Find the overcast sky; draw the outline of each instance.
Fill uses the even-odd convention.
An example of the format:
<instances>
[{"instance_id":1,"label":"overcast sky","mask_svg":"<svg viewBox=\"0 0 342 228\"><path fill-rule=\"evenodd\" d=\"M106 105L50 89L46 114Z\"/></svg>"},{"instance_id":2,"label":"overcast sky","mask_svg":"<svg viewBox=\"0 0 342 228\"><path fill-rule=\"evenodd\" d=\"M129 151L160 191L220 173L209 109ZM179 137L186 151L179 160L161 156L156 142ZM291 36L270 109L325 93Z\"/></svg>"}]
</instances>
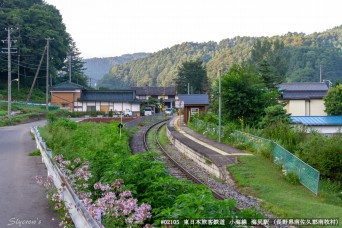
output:
<instances>
[{"instance_id":1,"label":"overcast sky","mask_svg":"<svg viewBox=\"0 0 342 228\"><path fill-rule=\"evenodd\" d=\"M44 0L50 4L55 5L60 11L68 31L75 41L84 58L97 57L110 57L139 52L154 52L186 41L199 42L216 41L237 36L265 36L282 35L288 32L303 32L307 34L315 32L321 32L342 24L342 0L336 0L225 0Z\"/></svg>"}]
</instances>

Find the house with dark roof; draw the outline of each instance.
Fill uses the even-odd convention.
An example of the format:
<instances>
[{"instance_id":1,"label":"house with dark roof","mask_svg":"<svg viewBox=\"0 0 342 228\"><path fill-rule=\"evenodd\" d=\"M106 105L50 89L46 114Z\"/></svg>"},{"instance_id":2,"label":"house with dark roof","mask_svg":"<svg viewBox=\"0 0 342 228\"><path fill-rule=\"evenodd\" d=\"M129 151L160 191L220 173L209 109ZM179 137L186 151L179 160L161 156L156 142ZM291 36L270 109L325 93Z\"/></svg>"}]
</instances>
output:
<instances>
[{"instance_id":1,"label":"house with dark roof","mask_svg":"<svg viewBox=\"0 0 342 228\"><path fill-rule=\"evenodd\" d=\"M176 94L176 87L161 87L146 86L142 87L131 87L132 90L135 90L136 94L136 98L142 101L143 102L147 102L149 98L150 97L158 100L158 101L162 98L164 102L163 106L171 108L173 108L175 104Z\"/></svg>"},{"instance_id":2,"label":"house with dark roof","mask_svg":"<svg viewBox=\"0 0 342 228\"><path fill-rule=\"evenodd\" d=\"M290 115L295 116L326 116L325 107L323 98L327 93L329 88L326 83L312 82L297 82L293 83L283 83L279 85L279 89L281 92L281 96L280 101L286 102L285 108Z\"/></svg>"},{"instance_id":3,"label":"house with dark roof","mask_svg":"<svg viewBox=\"0 0 342 228\"><path fill-rule=\"evenodd\" d=\"M141 101L136 98L135 90L88 90L81 86L77 84L69 82L64 82L50 88L51 96L51 101L53 105L59 105L62 109L66 109L70 111L82 112L89 111L99 111L108 112L111 110L114 112L123 112L127 109L131 110L133 115L140 115L140 105Z\"/></svg>"},{"instance_id":4,"label":"house with dark roof","mask_svg":"<svg viewBox=\"0 0 342 228\"><path fill-rule=\"evenodd\" d=\"M80 98L82 89L86 89L82 86L68 81L50 87L51 99L52 106L53 105L59 105L61 109L71 110L71 112L74 108L74 102L75 102Z\"/></svg>"},{"instance_id":5,"label":"house with dark roof","mask_svg":"<svg viewBox=\"0 0 342 228\"><path fill-rule=\"evenodd\" d=\"M323 134L331 134L342 133L342 116L291 116L291 124L305 127L305 128L308 133L312 131L316 131Z\"/></svg>"},{"instance_id":6,"label":"house with dark roof","mask_svg":"<svg viewBox=\"0 0 342 228\"><path fill-rule=\"evenodd\" d=\"M127 109L131 110L133 114L140 114L140 101L136 99L135 90L82 90L81 96L74 104L74 111L84 112L85 111L99 111L108 112L111 110L115 112L123 112Z\"/></svg>"},{"instance_id":7,"label":"house with dark roof","mask_svg":"<svg viewBox=\"0 0 342 228\"><path fill-rule=\"evenodd\" d=\"M183 103L184 105L184 123L187 123L190 117L204 112L208 110L207 109L209 104L209 98L208 94L179 94L178 97L178 102Z\"/></svg>"}]
</instances>

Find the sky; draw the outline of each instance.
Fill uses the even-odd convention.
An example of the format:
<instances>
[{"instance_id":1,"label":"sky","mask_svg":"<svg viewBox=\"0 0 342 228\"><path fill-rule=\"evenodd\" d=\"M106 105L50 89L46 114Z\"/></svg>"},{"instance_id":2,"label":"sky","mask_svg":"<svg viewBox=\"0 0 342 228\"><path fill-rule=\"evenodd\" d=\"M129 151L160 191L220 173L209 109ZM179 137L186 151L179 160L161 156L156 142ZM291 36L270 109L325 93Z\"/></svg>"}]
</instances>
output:
<instances>
[{"instance_id":1,"label":"sky","mask_svg":"<svg viewBox=\"0 0 342 228\"><path fill-rule=\"evenodd\" d=\"M44 0L49 4L54 5L60 12L67 30L73 38L83 58L102 57L111 57L140 52L148 52L152 53L185 42L203 42L214 41L218 42L224 39L240 36L264 36L283 35L289 32L301 32L308 34L315 32L321 32L342 24L342 0L217 0Z\"/></svg>"}]
</instances>

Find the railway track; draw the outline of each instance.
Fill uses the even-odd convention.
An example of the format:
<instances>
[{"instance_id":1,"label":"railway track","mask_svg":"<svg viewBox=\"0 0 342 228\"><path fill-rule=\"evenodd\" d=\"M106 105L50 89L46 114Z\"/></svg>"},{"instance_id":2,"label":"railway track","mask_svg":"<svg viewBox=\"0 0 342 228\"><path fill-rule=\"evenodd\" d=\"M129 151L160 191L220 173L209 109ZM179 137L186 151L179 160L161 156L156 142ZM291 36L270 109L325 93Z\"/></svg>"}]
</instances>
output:
<instances>
[{"instance_id":1,"label":"railway track","mask_svg":"<svg viewBox=\"0 0 342 228\"><path fill-rule=\"evenodd\" d=\"M170 153L163 147L159 141L158 136L159 133L162 127L166 125L165 121L161 121L156 123L152 125L146 130L143 139L144 137L144 146L147 151L151 150L150 146L148 142L148 136L154 129L154 139L155 143L158 147L159 151L161 152L161 156L158 160L164 161L166 166L169 171L169 173L179 179L186 179L190 180L194 183L198 184L202 184L207 185L192 174L185 168L174 159L172 157ZM226 199L218 193L216 191L212 190L214 197L220 200Z\"/></svg>"},{"instance_id":2,"label":"railway track","mask_svg":"<svg viewBox=\"0 0 342 228\"><path fill-rule=\"evenodd\" d=\"M209 174L208 174L191 160L183 157L183 155L176 150L172 151L173 147L165 149L158 140L158 135L160 130L166 123L170 119L165 119L161 120L157 120L153 123L143 126L134 136L130 144L133 154L139 153L143 153L146 151L154 151L159 152L160 156L154 158L157 160L163 161L169 173L179 179L186 179L198 184L205 184L213 193L214 197L220 200L227 199L233 199L237 202L237 206L232 210L239 211L243 209L255 209L261 211L264 216L271 218L275 218L273 215L263 210L260 206L258 201L249 196L245 196L225 183L218 181ZM154 141L151 143L148 139L148 135L150 135L150 141ZM266 227L258 225L252 227ZM155 145L152 149L150 143ZM192 175L196 173L196 176Z\"/></svg>"}]
</instances>

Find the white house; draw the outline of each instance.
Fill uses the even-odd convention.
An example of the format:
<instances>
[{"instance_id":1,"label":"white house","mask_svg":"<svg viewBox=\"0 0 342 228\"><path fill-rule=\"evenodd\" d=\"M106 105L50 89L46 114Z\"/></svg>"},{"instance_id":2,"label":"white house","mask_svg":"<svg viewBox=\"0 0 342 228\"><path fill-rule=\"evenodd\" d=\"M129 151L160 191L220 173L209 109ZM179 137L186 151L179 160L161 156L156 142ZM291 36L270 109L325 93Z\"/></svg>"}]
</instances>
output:
<instances>
[{"instance_id":1,"label":"white house","mask_svg":"<svg viewBox=\"0 0 342 228\"><path fill-rule=\"evenodd\" d=\"M296 82L294 83L283 83L279 85L279 89L281 92L281 97L280 101L283 101L287 103L285 107L288 113L294 116L326 116L325 107L323 98L327 93L329 88L326 83L310 82Z\"/></svg>"}]
</instances>

